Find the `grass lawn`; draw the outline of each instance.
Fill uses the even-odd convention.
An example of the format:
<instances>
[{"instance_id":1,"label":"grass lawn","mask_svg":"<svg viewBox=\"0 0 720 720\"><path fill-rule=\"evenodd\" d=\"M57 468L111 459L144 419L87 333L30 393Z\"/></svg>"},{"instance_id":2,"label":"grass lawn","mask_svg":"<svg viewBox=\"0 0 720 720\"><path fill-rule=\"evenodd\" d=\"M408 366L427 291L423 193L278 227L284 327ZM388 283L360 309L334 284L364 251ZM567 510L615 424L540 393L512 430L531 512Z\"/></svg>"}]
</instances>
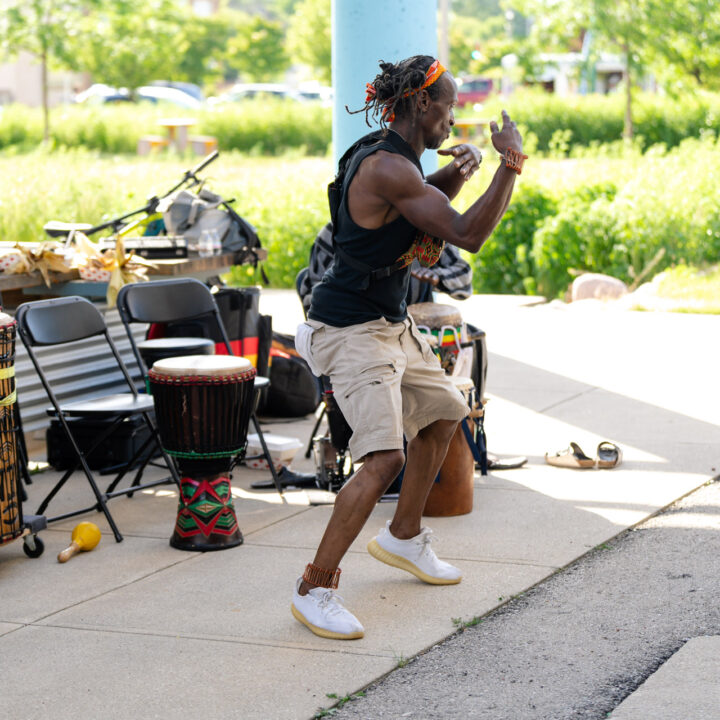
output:
<instances>
[{"instance_id":1,"label":"grass lawn","mask_svg":"<svg viewBox=\"0 0 720 720\"><path fill-rule=\"evenodd\" d=\"M667 309L675 312L720 314L720 264L702 269L679 265L663 272L656 276L648 288L650 296L646 302L641 296L635 308L640 310Z\"/></svg>"}]
</instances>

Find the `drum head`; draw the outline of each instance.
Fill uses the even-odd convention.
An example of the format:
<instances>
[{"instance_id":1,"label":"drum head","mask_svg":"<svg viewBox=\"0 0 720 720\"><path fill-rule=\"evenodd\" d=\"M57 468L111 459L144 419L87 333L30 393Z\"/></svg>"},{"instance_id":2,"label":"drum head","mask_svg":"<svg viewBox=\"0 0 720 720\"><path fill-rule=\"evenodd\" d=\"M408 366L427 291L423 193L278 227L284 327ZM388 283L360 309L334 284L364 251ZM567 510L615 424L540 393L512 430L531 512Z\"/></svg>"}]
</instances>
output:
<instances>
[{"instance_id":1,"label":"drum head","mask_svg":"<svg viewBox=\"0 0 720 720\"><path fill-rule=\"evenodd\" d=\"M407 309L410 315L417 325L423 325L432 329L436 329L445 326L461 326L463 321L460 312L453 306L430 302L418 303L409 305Z\"/></svg>"},{"instance_id":2,"label":"drum head","mask_svg":"<svg viewBox=\"0 0 720 720\"><path fill-rule=\"evenodd\" d=\"M168 358L155 362L152 368L153 373L168 376L177 377L200 376L218 376L235 375L249 370L253 367L251 362L246 358L237 356L221 355L189 355Z\"/></svg>"},{"instance_id":3,"label":"drum head","mask_svg":"<svg viewBox=\"0 0 720 720\"><path fill-rule=\"evenodd\" d=\"M7 314L0 311L0 328L14 323L15 322L14 318Z\"/></svg>"}]
</instances>

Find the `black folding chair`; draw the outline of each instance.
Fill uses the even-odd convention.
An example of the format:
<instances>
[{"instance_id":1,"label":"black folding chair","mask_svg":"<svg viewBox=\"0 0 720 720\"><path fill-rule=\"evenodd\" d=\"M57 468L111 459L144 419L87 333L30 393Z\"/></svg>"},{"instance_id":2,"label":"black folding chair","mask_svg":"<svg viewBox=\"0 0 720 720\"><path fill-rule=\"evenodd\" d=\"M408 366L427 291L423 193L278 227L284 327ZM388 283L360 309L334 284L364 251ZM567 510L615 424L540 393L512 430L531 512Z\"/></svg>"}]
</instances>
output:
<instances>
[{"instance_id":1,"label":"black folding chair","mask_svg":"<svg viewBox=\"0 0 720 720\"><path fill-rule=\"evenodd\" d=\"M130 323L174 323L195 320L212 321L219 332L228 355L235 355L213 294L205 284L193 278L175 278L170 279L129 284L122 287L117 296L117 308L139 365L146 377L148 369L140 347L131 333ZM264 458L268 464L276 489L282 494L282 486L269 451L254 406L251 418L263 452L256 456L240 456L236 461ZM270 383L267 378L255 376L255 398L257 406L260 391ZM186 338L178 338L178 349L182 351ZM172 337L167 341L172 344Z\"/></svg>"},{"instance_id":2,"label":"black folding chair","mask_svg":"<svg viewBox=\"0 0 720 720\"><path fill-rule=\"evenodd\" d=\"M50 523L94 510L103 511L118 543L123 539L107 506L109 498L124 495L130 496L139 490L171 482L181 484L174 464L161 448L158 433L149 414L153 411L152 397L139 393L109 333L104 319L98 309L89 301L80 297L71 296L62 298L29 302L19 306L16 315L18 332L52 405L47 411L50 416L57 418L78 460L67 470L41 503L37 511L42 516L49 504L72 475L80 468L85 474L97 501L95 505L47 518ZM130 392L107 395L90 399L67 402L59 399L52 387L48 374L43 369L34 348L59 345L95 337L104 337ZM147 439L121 468L105 492L101 492L88 463L88 457L108 438L123 421L141 416L149 431ZM82 450L73 432L73 418L102 422L102 428L88 449ZM170 472L170 477L141 484L142 475L149 462L155 448L159 449ZM139 461L139 466L131 485L123 489L116 489L125 476Z\"/></svg>"}]
</instances>

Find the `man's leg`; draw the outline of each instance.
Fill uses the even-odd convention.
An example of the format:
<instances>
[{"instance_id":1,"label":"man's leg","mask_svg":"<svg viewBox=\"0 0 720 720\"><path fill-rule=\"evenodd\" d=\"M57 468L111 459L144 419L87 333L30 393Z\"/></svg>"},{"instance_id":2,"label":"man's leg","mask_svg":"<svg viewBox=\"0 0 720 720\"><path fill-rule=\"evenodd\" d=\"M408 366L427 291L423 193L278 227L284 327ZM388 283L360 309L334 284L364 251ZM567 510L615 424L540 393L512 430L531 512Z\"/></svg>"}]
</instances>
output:
<instances>
[{"instance_id":1,"label":"man's leg","mask_svg":"<svg viewBox=\"0 0 720 720\"><path fill-rule=\"evenodd\" d=\"M429 492L445 458L450 441L458 425L457 421L449 420L437 420L421 430L408 445L406 465L396 511L390 526L390 530L393 536L399 539L407 539L417 536L421 530L421 517Z\"/></svg>"},{"instance_id":2,"label":"man's leg","mask_svg":"<svg viewBox=\"0 0 720 720\"><path fill-rule=\"evenodd\" d=\"M339 563L362 528L377 501L402 468L404 458L402 450L387 450L367 454L362 466L337 494L333 512L312 564L308 566L303 578L298 579L291 609L294 617L317 635L328 638L348 640L362 638L365 632L359 620L343 606L333 590L337 585Z\"/></svg>"},{"instance_id":3,"label":"man's leg","mask_svg":"<svg viewBox=\"0 0 720 720\"><path fill-rule=\"evenodd\" d=\"M433 482L445 457L450 440L457 427L457 421L447 420L437 420L421 430L408 446L408 457L397 508L393 519L367 546L369 553L380 561L408 572L425 582L438 585L456 584L462 580L461 570L439 559L430 546L432 530L421 527L420 523L423 510Z\"/></svg>"},{"instance_id":4,"label":"man's leg","mask_svg":"<svg viewBox=\"0 0 720 720\"><path fill-rule=\"evenodd\" d=\"M342 488L336 496L332 515L316 553L313 564L323 569L333 571L339 566L341 560L364 526L375 505L402 468L404 458L401 450L390 450L371 453L366 456L362 466ZM310 589L317 586L304 580L297 591L304 596Z\"/></svg>"}]
</instances>

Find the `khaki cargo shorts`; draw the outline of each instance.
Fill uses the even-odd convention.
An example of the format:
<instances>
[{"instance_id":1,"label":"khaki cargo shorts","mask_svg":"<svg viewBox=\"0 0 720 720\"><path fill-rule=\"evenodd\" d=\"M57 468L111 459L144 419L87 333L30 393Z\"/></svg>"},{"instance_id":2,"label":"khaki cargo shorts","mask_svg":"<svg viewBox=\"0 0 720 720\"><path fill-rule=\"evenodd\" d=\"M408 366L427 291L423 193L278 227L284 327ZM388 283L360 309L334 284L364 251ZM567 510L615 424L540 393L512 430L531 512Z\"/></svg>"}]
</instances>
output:
<instances>
[{"instance_id":1,"label":"khaki cargo shorts","mask_svg":"<svg viewBox=\"0 0 720 720\"><path fill-rule=\"evenodd\" d=\"M437 420L462 420L469 412L467 401L441 368L439 361L409 316L401 323L390 323L384 318L344 328L335 327L311 320L301 324L296 333L296 348L317 376L326 375L330 378L336 400L353 432L350 442L350 451L354 460L358 461L372 451L403 449L403 433L409 442L422 429Z\"/></svg>"}]
</instances>

